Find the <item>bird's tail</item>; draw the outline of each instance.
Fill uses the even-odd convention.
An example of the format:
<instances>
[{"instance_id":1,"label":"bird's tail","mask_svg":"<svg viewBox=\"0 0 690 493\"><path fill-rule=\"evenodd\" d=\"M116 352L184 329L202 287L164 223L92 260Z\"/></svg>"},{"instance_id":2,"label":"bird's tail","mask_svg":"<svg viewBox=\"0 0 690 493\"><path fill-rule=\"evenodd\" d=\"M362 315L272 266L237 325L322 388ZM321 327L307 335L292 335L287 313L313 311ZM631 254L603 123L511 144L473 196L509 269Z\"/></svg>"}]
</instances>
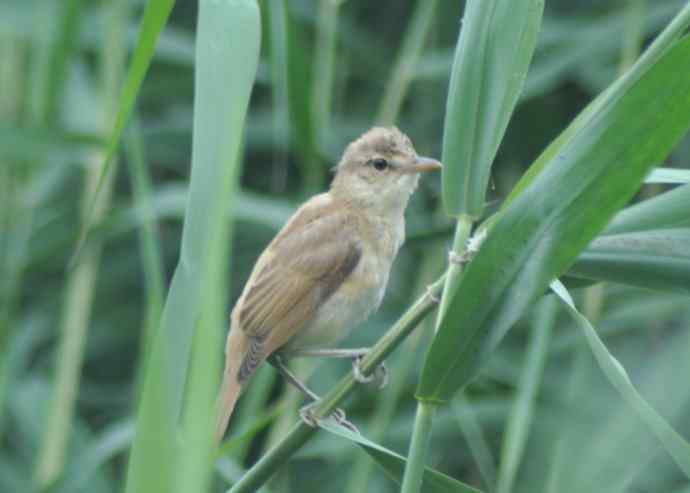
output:
<instances>
[{"instance_id":1,"label":"bird's tail","mask_svg":"<svg viewBox=\"0 0 690 493\"><path fill-rule=\"evenodd\" d=\"M223 376L223 380L217 402L216 441L220 442L224 435L235 406L236 402L239 397L242 388L236 378L236 373L231 373L226 370Z\"/></svg>"},{"instance_id":2,"label":"bird's tail","mask_svg":"<svg viewBox=\"0 0 690 493\"><path fill-rule=\"evenodd\" d=\"M226 361L219 393L217 400L217 413L216 430L215 434L217 443L219 443L223 437L242 389L242 385L238 382L238 372L244 352L240 346L244 346L243 335L231 330L226 346Z\"/></svg>"}]
</instances>

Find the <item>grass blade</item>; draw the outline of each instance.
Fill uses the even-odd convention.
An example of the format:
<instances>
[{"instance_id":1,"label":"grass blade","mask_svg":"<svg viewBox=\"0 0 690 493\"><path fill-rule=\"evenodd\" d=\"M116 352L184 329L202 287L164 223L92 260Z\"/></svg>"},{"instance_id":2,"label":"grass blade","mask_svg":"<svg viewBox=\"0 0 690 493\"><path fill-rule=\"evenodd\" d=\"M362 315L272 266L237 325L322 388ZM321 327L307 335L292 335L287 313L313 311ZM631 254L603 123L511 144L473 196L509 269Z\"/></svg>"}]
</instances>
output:
<instances>
[{"instance_id":1,"label":"grass blade","mask_svg":"<svg viewBox=\"0 0 690 493\"><path fill-rule=\"evenodd\" d=\"M194 129L190 187L185 216L180 257L165 305L161 323L147 367L143 393L137 420L137 432L130 459L126 492L206 491L213 462L211 425L214 411L213 403L219 371L221 338L219 328L224 326L225 278L229 246L229 227L225 214L235 205L239 159L245 115L258 64L260 37L259 8L254 0L202 0L200 7L196 47ZM182 415L182 425L179 435L177 424ZM184 401L186 384L189 390Z\"/></svg>"},{"instance_id":2,"label":"grass blade","mask_svg":"<svg viewBox=\"0 0 690 493\"><path fill-rule=\"evenodd\" d=\"M544 169L503 211L476 256L466 269L428 354L417 394L423 400L444 401L474 377L480 365L527 306L538 298L553 278L563 273L592 238L601 231L616 211L632 197L653 164L665 158L690 125L690 73L680 72L674 67L690 58L690 38L676 43L630 87L613 92L588 125L576 133ZM651 92L659 96L652 101L648 96Z\"/></svg>"},{"instance_id":3,"label":"grass blade","mask_svg":"<svg viewBox=\"0 0 690 493\"><path fill-rule=\"evenodd\" d=\"M555 320L557 304L550 298L546 298L536 311L529 346L514 405L505 430L496 493L508 493L513 491L515 478L526 446L529 430L532 423L534 411L534 402L539 389L546 361L551 333Z\"/></svg>"},{"instance_id":4,"label":"grass blade","mask_svg":"<svg viewBox=\"0 0 690 493\"><path fill-rule=\"evenodd\" d=\"M84 348L88 331L102 248L102 241L95 241L88 246L78 264L67 274L64 303L60 320L60 338L57 356L54 385L42 442L36 466L35 477L36 484L42 488L49 486L62 474L69 441L84 355ZM127 14L126 2L117 0L101 11L106 19L107 32L100 52L99 68L103 81L101 100L94 98L95 103L105 109L113 106L116 97L115 90L121 77L120 68L124 62L125 54L123 35ZM103 156L101 152L96 151L89 155L84 187L82 191L81 222L84 226L91 217L102 218L109 207L112 188L113 172L103 175L104 192L91 205L89 202L103 171L98 165ZM99 121L97 125L107 127L109 121Z\"/></svg>"},{"instance_id":5,"label":"grass blade","mask_svg":"<svg viewBox=\"0 0 690 493\"><path fill-rule=\"evenodd\" d=\"M681 184L690 183L690 170L686 169L662 168L654 168L650 174L646 178L644 182L650 184L654 183L677 184Z\"/></svg>"},{"instance_id":6,"label":"grass blade","mask_svg":"<svg viewBox=\"0 0 690 493\"><path fill-rule=\"evenodd\" d=\"M557 280L551 284L551 290L556 294L571 316L583 332L597 362L607 378L613 386L630 405L640 418L650 429L686 476L690 478L690 444L675 431L644 399L633 386L627 373L620 363L607 349L589 322L576 308L572 299L564 286Z\"/></svg>"},{"instance_id":7,"label":"grass blade","mask_svg":"<svg viewBox=\"0 0 690 493\"><path fill-rule=\"evenodd\" d=\"M415 74L415 69L422 52L435 13L438 0L418 0L417 5L410 21L410 25L406 31L400 50L388 82L375 119L377 124L385 126L394 125L396 121L410 84Z\"/></svg>"},{"instance_id":8,"label":"grass blade","mask_svg":"<svg viewBox=\"0 0 690 493\"><path fill-rule=\"evenodd\" d=\"M463 25L457 45L451 76L444 127L443 148L443 195L446 212L455 217L464 214L476 218L482 214L491 166L521 91L535 45L544 5L543 0L470 0L466 4Z\"/></svg>"},{"instance_id":9,"label":"grass blade","mask_svg":"<svg viewBox=\"0 0 690 493\"><path fill-rule=\"evenodd\" d=\"M453 400L452 405L458 424L465 438L486 486L488 492L494 491L496 483L496 467L494 458L492 454L490 446L484 435L479 421L466 396L461 392L457 398Z\"/></svg>"},{"instance_id":10,"label":"grass blade","mask_svg":"<svg viewBox=\"0 0 690 493\"><path fill-rule=\"evenodd\" d=\"M365 450L377 463L391 479L400 485L405 467L405 458L367 439L360 434L357 434L329 420L319 424L321 428L339 437L355 442ZM422 489L425 493L480 493L480 491L428 467L423 470Z\"/></svg>"},{"instance_id":11,"label":"grass blade","mask_svg":"<svg viewBox=\"0 0 690 493\"><path fill-rule=\"evenodd\" d=\"M687 213L687 205L690 201L690 185L685 185L634 205L623 210L615 216L604 232L605 235L660 229L683 227L690 227L690 217Z\"/></svg>"},{"instance_id":12,"label":"grass blade","mask_svg":"<svg viewBox=\"0 0 690 493\"><path fill-rule=\"evenodd\" d=\"M627 72L592 101L554 141L545 149L539 157L530 167L506 198L502 206L504 208L525 189L544 168L566 147L572 142L585 127L589 126L597 115L638 82L643 75L653 67L669 50L673 49L685 34L690 24L690 3L686 5L667 26L637 61Z\"/></svg>"},{"instance_id":13,"label":"grass blade","mask_svg":"<svg viewBox=\"0 0 690 493\"><path fill-rule=\"evenodd\" d=\"M594 240L580 255L567 273L572 276L600 281L604 280L651 289L690 294L690 228L676 228L674 229L662 229L602 236Z\"/></svg>"},{"instance_id":14,"label":"grass blade","mask_svg":"<svg viewBox=\"0 0 690 493\"><path fill-rule=\"evenodd\" d=\"M95 220L94 211L97 199L103 188L114 158L116 154L123 131L133 109L136 98L153 56L157 40L166 23L174 4L174 0L151 0L146 3L136 48L134 50L120 97L112 131L104 158L99 179L90 199L90 204L87 209L88 213L87 218L82 227L74 255L73 261L79 253Z\"/></svg>"}]
</instances>

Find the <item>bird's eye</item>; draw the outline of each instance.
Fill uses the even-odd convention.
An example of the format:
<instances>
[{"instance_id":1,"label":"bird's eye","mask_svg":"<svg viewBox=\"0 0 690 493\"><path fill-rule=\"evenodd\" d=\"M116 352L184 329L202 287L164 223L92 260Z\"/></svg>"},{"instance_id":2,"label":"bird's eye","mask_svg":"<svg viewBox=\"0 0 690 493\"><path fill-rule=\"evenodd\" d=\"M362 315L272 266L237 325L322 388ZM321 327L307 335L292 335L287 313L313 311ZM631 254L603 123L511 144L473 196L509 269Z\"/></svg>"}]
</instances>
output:
<instances>
[{"instance_id":1,"label":"bird's eye","mask_svg":"<svg viewBox=\"0 0 690 493\"><path fill-rule=\"evenodd\" d=\"M377 158L372 161L372 165L376 170L381 171L385 170L389 165L388 161L385 159L381 158Z\"/></svg>"}]
</instances>

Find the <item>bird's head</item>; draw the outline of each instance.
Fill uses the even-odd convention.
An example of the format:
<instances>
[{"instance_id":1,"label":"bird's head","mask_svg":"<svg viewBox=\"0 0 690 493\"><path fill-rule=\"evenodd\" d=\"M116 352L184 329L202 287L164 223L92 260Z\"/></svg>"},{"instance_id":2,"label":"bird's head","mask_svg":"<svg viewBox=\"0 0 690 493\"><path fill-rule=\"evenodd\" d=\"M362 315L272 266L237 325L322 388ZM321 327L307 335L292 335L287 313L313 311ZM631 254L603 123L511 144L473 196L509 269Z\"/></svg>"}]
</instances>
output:
<instances>
[{"instance_id":1,"label":"bird's head","mask_svg":"<svg viewBox=\"0 0 690 493\"><path fill-rule=\"evenodd\" d=\"M418 156L409 138L397 128L374 127L348 145L337 167L336 175L331 186L332 193L355 205L369 210L373 208L383 214L403 211L419 180L419 173L441 169L441 164L434 159Z\"/></svg>"}]
</instances>

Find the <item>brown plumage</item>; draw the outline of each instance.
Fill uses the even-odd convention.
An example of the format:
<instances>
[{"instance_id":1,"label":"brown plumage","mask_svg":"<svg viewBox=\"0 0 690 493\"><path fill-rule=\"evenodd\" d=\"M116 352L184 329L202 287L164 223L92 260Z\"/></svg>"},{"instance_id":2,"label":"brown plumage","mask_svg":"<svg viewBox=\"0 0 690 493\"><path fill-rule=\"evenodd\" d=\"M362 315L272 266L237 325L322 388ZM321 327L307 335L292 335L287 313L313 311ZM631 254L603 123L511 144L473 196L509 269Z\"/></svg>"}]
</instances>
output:
<instances>
[{"instance_id":1,"label":"brown plumage","mask_svg":"<svg viewBox=\"0 0 690 493\"><path fill-rule=\"evenodd\" d=\"M415 189L419 172L440 168L439 162L417 156L408 138L395 128L374 128L348 146L339 165L330 192L314 196L298 210L260 256L231 315L231 325L226 345L226 363L218 401L217 439L222 437L241 391L260 364L276 351L289 356L293 350L330 347L345 336L352 327L362 322L379 305L386 285L391 264L404 238L404 210L410 195Z\"/></svg>"}]
</instances>

